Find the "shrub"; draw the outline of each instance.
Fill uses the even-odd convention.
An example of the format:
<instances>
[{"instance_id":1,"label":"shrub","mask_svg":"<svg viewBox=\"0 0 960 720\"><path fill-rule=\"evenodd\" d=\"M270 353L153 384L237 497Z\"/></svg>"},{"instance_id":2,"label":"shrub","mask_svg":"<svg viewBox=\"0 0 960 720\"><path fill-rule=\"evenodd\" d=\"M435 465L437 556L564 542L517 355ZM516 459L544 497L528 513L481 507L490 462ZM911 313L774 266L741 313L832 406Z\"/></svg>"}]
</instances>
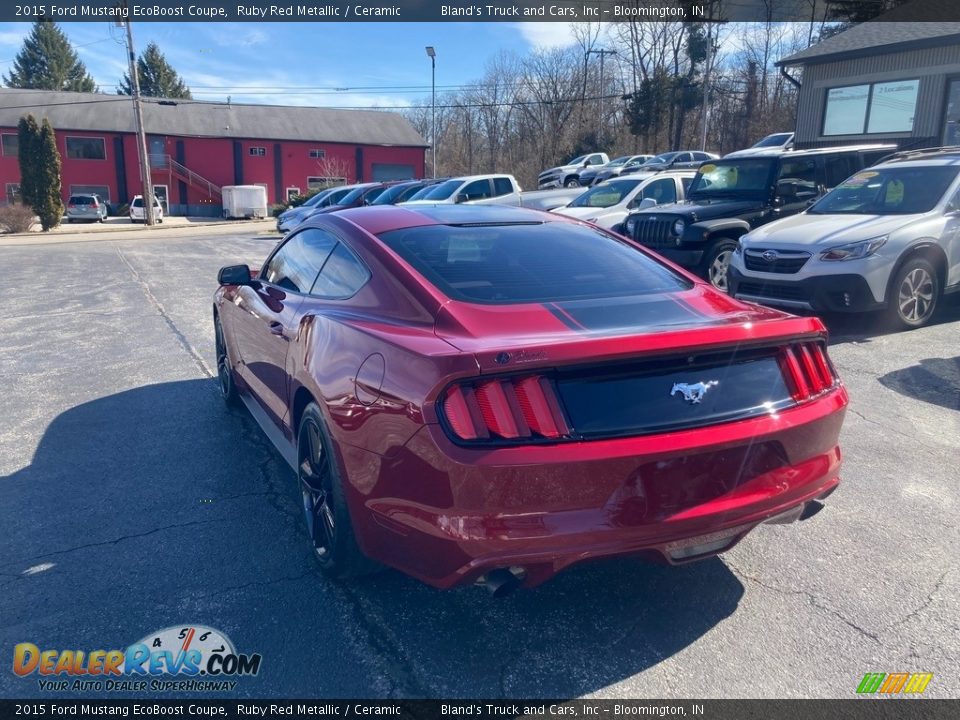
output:
<instances>
[{"instance_id":1,"label":"shrub","mask_svg":"<svg viewBox=\"0 0 960 720\"><path fill-rule=\"evenodd\" d=\"M276 203L270 206L270 215L273 217L277 217L288 208L288 205L284 203Z\"/></svg>"},{"instance_id":2,"label":"shrub","mask_svg":"<svg viewBox=\"0 0 960 720\"><path fill-rule=\"evenodd\" d=\"M0 207L0 230L9 233L22 233L29 232L32 226L36 221L35 214L30 207L21 203L12 203L5 206Z\"/></svg>"}]
</instances>

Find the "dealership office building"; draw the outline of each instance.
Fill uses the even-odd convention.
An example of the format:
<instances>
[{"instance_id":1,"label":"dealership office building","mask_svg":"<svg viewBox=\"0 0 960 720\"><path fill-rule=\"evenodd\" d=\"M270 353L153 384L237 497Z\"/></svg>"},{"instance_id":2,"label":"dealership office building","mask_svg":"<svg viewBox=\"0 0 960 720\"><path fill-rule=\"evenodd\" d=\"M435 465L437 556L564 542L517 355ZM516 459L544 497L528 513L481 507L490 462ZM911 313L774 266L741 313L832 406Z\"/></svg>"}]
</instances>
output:
<instances>
[{"instance_id":1,"label":"dealership office building","mask_svg":"<svg viewBox=\"0 0 960 720\"><path fill-rule=\"evenodd\" d=\"M356 182L423 177L426 142L403 116L390 112L261 105L144 98L143 112L155 191L170 214L218 216L221 212L221 187L228 185L264 185L269 202L279 202L330 182ZM24 114L48 119L54 127L62 164L62 189L65 202L70 194L98 193L114 207L127 202L142 190L133 106L130 96L0 88L0 181L6 202L17 197L20 175L17 153L17 123Z\"/></svg>"}]
</instances>

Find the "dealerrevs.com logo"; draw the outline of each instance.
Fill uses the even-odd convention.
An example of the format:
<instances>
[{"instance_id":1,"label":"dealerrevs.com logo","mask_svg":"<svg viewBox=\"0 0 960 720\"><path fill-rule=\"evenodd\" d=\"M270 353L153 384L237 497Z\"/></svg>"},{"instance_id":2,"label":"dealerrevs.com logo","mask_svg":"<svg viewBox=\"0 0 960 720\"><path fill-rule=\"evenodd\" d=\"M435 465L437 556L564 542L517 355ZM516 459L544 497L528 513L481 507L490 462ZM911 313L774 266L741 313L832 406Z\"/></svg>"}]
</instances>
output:
<instances>
[{"instance_id":1,"label":"dealerrevs.com logo","mask_svg":"<svg viewBox=\"0 0 960 720\"><path fill-rule=\"evenodd\" d=\"M150 634L123 650L106 650L42 649L35 644L27 642L16 644L13 655L13 673L22 677L38 675L39 690L56 691L230 691L236 687L238 677L258 675L262 655L238 653L230 639L223 632L201 625L186 625L166 628Z\"/></svg>"}]
</instances>

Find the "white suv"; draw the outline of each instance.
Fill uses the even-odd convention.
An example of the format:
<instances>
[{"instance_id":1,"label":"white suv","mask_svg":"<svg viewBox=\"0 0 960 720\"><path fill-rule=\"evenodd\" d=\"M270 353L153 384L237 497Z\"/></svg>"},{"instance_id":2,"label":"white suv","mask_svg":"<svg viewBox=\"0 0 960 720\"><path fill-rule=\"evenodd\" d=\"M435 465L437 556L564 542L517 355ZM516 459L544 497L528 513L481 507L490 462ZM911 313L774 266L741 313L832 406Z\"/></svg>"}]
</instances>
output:
<instances>
[{"instance_id":1,"label":"white suv","mask_svg":"<svg viewBox=\"0 0 960 720\"><path fill-rule=\"evenodd\" d=\"M142 195L136 195L132 200L129 206L129 216L131 223L141 222L145 222L144 213L144 203ZM158 223L163 223L163 208L156 196L153 197L154 210L154 221Z\"/></svg>"},{"instance_id":2,"label":"white suv","mask_svg":"<svg viewBox=\"0 0 960 720\"><path fill-rule=\"evenodd\" d=\"M960 290L960 147L897 153L878 164L855 174L820 199L805 212L756 228L741 237L729 269L730 294L748 301L814 311L865 311L885 308L894 324L907 328L923 326L931 319L941 295Z\"/></svg>"}]
</instances>

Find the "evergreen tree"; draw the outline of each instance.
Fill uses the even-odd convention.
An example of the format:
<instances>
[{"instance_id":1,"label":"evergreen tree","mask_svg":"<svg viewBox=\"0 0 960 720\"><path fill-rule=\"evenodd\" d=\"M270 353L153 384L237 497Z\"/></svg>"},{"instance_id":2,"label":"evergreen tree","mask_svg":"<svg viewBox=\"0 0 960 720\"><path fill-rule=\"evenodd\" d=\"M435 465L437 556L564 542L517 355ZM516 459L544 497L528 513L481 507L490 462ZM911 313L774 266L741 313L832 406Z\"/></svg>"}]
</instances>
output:
<instances>
[{"instance_id":1,"label":"evergreen tree","mask_svg":"<svg viewBox=\"0 0 960 720\"><path fill-rule=\"evenodd\" d=\"M2 79L8 87L62 91L91 92L96 91L96 84L77 55L66 36L54 22L47 20L37 20L14 61L12 71Z\"/></svg>"},{"instance_id":2,"label":"evergreen tree","mask_svg":"<svg viewBox=\"0 0 960 720\"><path fill-rule=\"evenodd\" d=\"M61 196L61 158L56 146L54 130L48 120L44 119L41 125L39 136L37 140L37 151L38 165L36 170L39 196L33 207L41 222L42 230L47 231L59 225L64 212L64 208Z\"/></svg>"},{"instance_id":3,"label":"evergreen tree","mask_svg":"<svg viewBox=\"0 0 960 720\"><path fill-rule=\"evenodd\" d=\"M21 177L20 184L20 191L22 202L32 208L36 205L40 194L38 175L39 162L37 145L40 135L40 129L33 115L28 115L19 119L18 126L18 159Z\"/></svg>"},{"instance_id":4,"label":"evergreen tree","mask_svg":"<svg viewBox=\"0 0 960 720\"><path fill-rule=\"evenodd\" d=\"M137 60L137 70L139 78L141 95L152 97L191 99L191 93L181 77L167 61L165 57L156 44L151 42ZM121 80L117 93L123 95L133 95L133 83L128 71Z\"/></svg>"}]
</instances>

